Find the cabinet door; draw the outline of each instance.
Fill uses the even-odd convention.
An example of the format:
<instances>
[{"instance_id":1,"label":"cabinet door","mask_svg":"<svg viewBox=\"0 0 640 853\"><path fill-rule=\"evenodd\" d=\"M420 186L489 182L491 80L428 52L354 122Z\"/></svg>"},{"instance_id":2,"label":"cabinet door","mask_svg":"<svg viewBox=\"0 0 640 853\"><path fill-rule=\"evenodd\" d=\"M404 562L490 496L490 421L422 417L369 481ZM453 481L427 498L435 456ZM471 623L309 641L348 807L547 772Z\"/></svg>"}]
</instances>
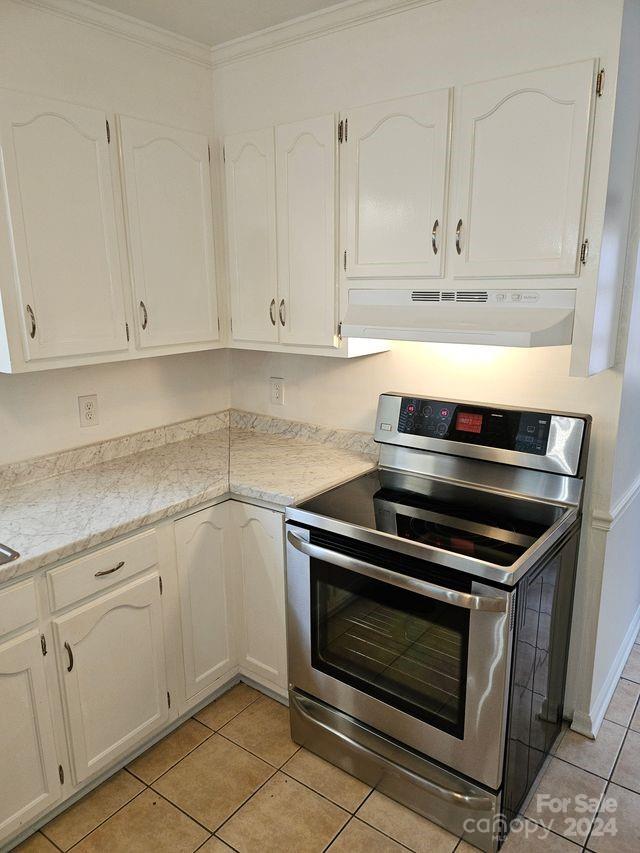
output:
<instances>
[{"instance_id":1,"label":"cabinet door","mask_svg":"<svg viewBox=\"0 0 640 853\"><path fill-rule=\"evenodd\" d=\"M0 91L0 163L2 188L9 215L15 281L17 286L26 360L117 351L127 349L120 263L117 239L112 173L105 112L65 103L6 91Z\"/></svg>"},{"instance_id":2,"label":"cabinet door","mask_svg":"<svg viewBox=\"0 0 640 853\"><path fill-rule=\"evenodd\" d=\"M0 646L0 707L2 715L0 730L0 841L29 823L52 806L60 797L58 769L39 632L32 631Z\"/></svg>"},{"instance_id":3,"label":"cabinet door","mask_svg":"<svg viewBox=\"0 0 640 853\"><path fill-rule=\"evenodd\" d=\"M212 341L219 338L214 259L208 137L128 117L120 117L128 231L132 270L135 307L138 313L138 340L140 348Z\"/></svg>"},{"instance_id":4,"label":"cabinet door","mask_svg":"<svg viewBox=\"0 0 640 853\"><path fill-rule=\"evenodd\" d=\"M55 620L54 627L76 782L80 782L100 771L141 742L168 719L159 575L153 574L103 596Z\"/></svg>"},{"instance_id":5,"label":"cabinet door","mask_svg":"<svg viewBox=\"0 0 640 853\"><path fill-rule=\"evenodd\" d=\"M226 196L233 339L237 341L276 342L278 338L277 318L276 231L274 142L273 128L235 135L225 139Z\"/></svg>"},{"instance_id":6,"label":"cabinet door","mask_svg":"<svg viewBox=\"0 0 640 853\"><path fill-rule=\"evenodd\" d=\"M285 593L282 513L236 502L232 502L232 524L237 541L237 571L239 576L242 617L240 635L240 665L242 670L258 681L286 692L287 684L286 658Z\"/></svg>"},{"instance_id":7,"label":"cabinet door","mask_svg":"<svg viewBox=\"0 0 640 853\"><path fill-rule=\"evenodd\" d=\"M347 256L346 273L348 277L383 277L440 276L442 271L442 239L449 132L449 89L432 92L354 109L344 117L342 153L345 171L347 234Z\"/></svg>"},{"instance_id":8,"label":"cabinet door","mask_svg":"<svg viewBox=\"0 0 640 853\"><path fill-rule=\"evenodd\" d=\"M187 700L206 689L235 665L230 620L233 608L225 543L228 513L228 502L196 513L176 522L175 531L182 623L182 636Z\"/></svg>"},{"instance_id":9,"label":"cabinet door","mask_svg":"<svg viewBox=\"0 0 640 853\"><path fill-rule=\"evenodd\" d=\"M576 274L578 260L593 91L594 61L589 60L463 87L460 119L454 149L456 168L454 202L449 227L452 232L459 228L459 239L453 254L455 276L526 276Z\"/></svg>"},{"instance_id":10,"label":"cabinet door","mask_svg":"<svg viewBox=\"0 0 640 853\"><path fill-rule=\"evenodd\" d=\"M333 346L336 333L335 176L336 132L334 115L322 117L276 127L277 238L278 246L278 290L280 337L281 343L315 346Z\"/></svg>"}]
</instances>

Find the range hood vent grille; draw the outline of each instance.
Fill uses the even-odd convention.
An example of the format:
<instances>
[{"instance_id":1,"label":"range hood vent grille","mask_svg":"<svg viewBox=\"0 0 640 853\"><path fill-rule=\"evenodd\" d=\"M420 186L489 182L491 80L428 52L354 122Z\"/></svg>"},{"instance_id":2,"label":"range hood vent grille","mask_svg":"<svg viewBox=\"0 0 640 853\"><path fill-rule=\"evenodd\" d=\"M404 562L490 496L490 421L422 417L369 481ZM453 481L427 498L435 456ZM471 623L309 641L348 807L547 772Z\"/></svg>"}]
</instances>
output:
<instances>
[{"instance_id":1,"label":"range hood vent grille","mask_svg":"<svg viewBox=\"0 0 640 853\"><path fill-rule=\"evenodd\" d=\"M457 291L456 296L456 302L473 303L486 303L488 300L488 291Z\"/></svg>"},{"instance_id":2,"label":"range hood vent grille","mask_svg":"<svg viewBox=\"0 0 640 853\"><path fill-rule=\"evenodd\" d=\"M439 291L435 290L429 291L420 291L416 290L411 292L411 298L412 302L416 302L423 303L427 302L438 303L442 302L449 303L457 302L462 303L484 303L488 302L488 291Z\"/></svg>"}]
</instances>

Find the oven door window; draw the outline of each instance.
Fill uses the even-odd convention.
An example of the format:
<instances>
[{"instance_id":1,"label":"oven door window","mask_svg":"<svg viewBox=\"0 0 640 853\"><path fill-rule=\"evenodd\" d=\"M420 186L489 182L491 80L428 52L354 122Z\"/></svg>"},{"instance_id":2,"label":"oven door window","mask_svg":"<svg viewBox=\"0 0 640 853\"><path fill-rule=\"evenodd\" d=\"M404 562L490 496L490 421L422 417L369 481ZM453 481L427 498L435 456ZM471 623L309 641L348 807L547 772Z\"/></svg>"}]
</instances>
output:
<instances>
[{"instance_id":1,"label":"oven door window","mask_svg":"<svg viewBox=\"0 0 640 853\"><path fill-rule=\"evenodd\" d=\"M459 738L464 737L464 726L469 630L469 611L312 559L310 563L311 577L311 650L313 667L390 705Z\"/></svg>"}]
</instances>

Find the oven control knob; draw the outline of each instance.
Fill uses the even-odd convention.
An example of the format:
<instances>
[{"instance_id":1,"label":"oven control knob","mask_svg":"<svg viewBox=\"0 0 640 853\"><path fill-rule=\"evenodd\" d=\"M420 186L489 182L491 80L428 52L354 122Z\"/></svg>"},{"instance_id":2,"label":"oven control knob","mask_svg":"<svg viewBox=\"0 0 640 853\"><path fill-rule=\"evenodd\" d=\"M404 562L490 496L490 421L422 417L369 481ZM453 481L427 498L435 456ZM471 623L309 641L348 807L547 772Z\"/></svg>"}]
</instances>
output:
<instances>
[{"instance_id":1,"label":"oven control knob","mask_svg":"<svg viewBox=\"0 0 640 853\"><path fill-rule=\"evenodd\" d=\"M443 423L439 423L437 427L437 433L439 436L443 436L446 434L447 430L447 425Z\"/></svg>"}]
</instances>

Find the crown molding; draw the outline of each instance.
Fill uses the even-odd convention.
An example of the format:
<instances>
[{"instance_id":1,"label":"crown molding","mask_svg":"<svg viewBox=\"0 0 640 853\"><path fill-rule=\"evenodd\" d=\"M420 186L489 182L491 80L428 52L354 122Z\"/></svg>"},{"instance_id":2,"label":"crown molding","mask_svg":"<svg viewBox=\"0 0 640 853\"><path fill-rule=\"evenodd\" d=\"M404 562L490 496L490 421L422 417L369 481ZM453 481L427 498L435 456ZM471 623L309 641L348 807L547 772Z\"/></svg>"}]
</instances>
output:
<instances>
[{"instance_id":1,"label":"crown molding","mask_svg":"<svg viewBox=\"0 0 640 853\"><path fill-rule=\"evenodd\" d=\"M147 47L152 47L171 55L210 68L212 64L211 47L116 11L109 9L87 0L13 0L19 4L49 12L63 18L99 29L113 35Z\"/></svg>"},{"instance_id":2,"label":"crown molding","mask_svg":"<svg viewBox=\"0 0 640 853\"><path fill-rule=\"evenodd\" d=\"M330 7L230 41L213 47L210 51L214 68L219 67L254 56L316 38L370 21L383 18L418 7L435 3L441 0L347 0Z\"/></svg>"}]
</instances>

